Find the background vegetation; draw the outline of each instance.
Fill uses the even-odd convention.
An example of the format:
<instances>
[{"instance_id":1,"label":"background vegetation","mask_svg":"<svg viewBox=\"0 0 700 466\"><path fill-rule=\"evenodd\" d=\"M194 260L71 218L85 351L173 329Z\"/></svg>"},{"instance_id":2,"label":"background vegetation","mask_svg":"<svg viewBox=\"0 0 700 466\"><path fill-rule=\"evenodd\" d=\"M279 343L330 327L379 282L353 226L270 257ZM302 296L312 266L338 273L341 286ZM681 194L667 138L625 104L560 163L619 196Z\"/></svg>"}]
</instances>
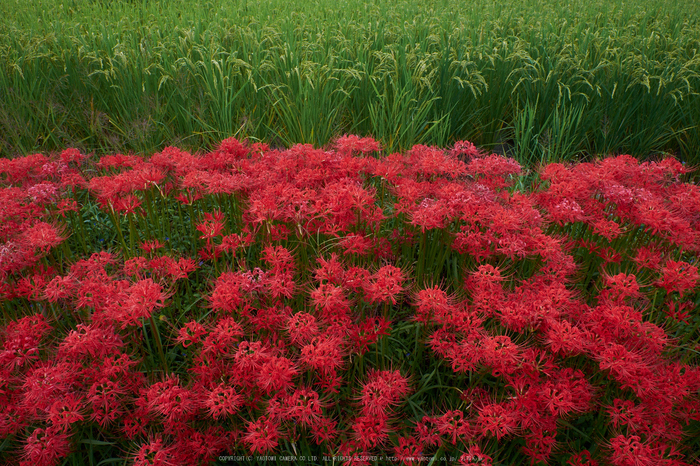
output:
<instances>
[{"instance_id":1,"label":"background vegetation","mask_svg":"<svg viewBox=\"0 0 700 466\"><path fill-rule=\"evenodd\" d=\"M0 9L0 157L39 151L52 151L71 146L98 153L153 152L169 145L206 150L227 136L266 141L278 147L307 142L322 146L342 134L374 135L390 151L406 149L417 143L445 146L454 140L468 140L499 152L508 152L524 163L620 153L643 157L669 151L690 163L698 163L700 101L698 97L700 62L700 9L694 1L497 1L399 0L395 1L323 0L301 2L232 0L195 3L179 0L127 1L65 0L3 0Z\"/></svg>"}]
</instances>

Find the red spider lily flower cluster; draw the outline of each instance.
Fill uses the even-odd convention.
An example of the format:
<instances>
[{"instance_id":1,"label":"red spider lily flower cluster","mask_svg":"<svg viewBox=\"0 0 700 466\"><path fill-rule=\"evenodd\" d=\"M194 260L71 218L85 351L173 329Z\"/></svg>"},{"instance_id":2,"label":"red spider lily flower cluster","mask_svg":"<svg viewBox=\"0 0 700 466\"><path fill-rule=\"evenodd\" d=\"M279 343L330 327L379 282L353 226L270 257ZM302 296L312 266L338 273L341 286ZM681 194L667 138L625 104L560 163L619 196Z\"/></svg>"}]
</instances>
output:
<instances>
[{"instance_id":1,"label":"red spider lily flower cluster","mask_svg":"<svg viewBox=\"0 0 700 466\"><path fill-rule=\"evenodd\" d=\"M297 454L296 446L352 464L370 464L372 458L390 458L399 464L419 464L442 453L459 464L683 465L695 461L692 437L700 422L699 316L700 188L682 181L687 169L673 159L642 163L626 155L572 166L553 164L541 167L529 191L521 191L523 172L515 160L484 153L464 140L448 150L417 145L408 152L376 157L381 145L372 139L346 135L324 150L301 144L284 151L227 138L211 153L195 155L170 147L149 157L117 154L96 159L72 149L50 156L37 154L0 162L0 438L6 439L0 460L38 466L59 464L86 445L113 449L104 455L126 454L134 465L210 464L220 455Z\"/></svg>"}]
</instances>

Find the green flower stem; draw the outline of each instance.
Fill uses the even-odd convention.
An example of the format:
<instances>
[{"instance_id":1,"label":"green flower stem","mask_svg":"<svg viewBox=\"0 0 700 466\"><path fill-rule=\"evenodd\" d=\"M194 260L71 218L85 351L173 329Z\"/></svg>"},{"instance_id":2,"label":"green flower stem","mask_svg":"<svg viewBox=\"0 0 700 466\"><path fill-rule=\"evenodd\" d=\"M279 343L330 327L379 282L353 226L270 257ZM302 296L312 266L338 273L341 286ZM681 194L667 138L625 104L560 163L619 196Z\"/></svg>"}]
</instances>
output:
<instances>
[{"instance_id":1,"label":"green flower stem","mask_svg":"<svg viewBox=\"0 0 700 466\"><path fill-rule=\"evenodd\" d=\"M152 314L149 319L153 334L155 338L156 344L163 369L166 374L168 374L169 370L166 358L165 357L161 340L158 328Z\"/></svg>"}]
</instances>

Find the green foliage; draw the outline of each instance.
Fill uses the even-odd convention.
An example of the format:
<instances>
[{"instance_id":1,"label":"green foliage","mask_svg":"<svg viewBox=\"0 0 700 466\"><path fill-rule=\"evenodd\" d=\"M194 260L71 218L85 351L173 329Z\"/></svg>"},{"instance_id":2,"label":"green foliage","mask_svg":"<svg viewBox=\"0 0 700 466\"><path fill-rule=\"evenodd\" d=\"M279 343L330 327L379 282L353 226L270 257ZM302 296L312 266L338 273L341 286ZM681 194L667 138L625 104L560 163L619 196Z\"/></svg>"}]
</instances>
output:
<instances>
[{"instance_id":1,"label":"green foliage","mask_svg":"<svg viewBox=\"0 0 700 466\"><path fill-rule=\"evenodd\" d=\"M407 149L416 143L443 145L456 140L469 140L484 147L504 147L522 162L570 160L585 156L627 153L641 157L672 152L691 164L698 164L700 105L699 9L694 1L590 2L508 2L485 0L466 3L451 0L375 2L355 0L295 2L241 0L198 4L182 1L117 2L36 0L29 5L19 0L5 0L0 9L0 157L70 147L99 152L153 152L167 145L206 149L225 137L253 138L284 147L300 141L322 146L345 133L377 136L388 151Z\"/></svg>"}]
</instances>

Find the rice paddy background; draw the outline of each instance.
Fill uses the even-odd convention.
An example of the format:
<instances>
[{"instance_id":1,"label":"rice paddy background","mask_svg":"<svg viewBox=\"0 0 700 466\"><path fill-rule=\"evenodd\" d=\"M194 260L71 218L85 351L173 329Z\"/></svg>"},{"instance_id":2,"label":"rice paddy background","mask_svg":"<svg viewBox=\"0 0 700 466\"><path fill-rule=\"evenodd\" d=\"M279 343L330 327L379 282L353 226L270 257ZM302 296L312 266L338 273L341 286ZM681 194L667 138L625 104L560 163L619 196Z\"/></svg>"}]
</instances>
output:
<instances>
[{"instance_id":1,"label":"rice paddy background","mask_svg":"<svg viewBox=\"0 0 700 466\"><path fill-rule=\"evenodd\" d=\"M699 89L700 8L693 1L572 1L393 1L325 0L298 2L276 1L211 1L198 4L179 0L102 2L93 0L3 0L0 7L0 157L72 147L99 153L128 152L151 153L171 144L204 151L226 137L248 138L287 147L299 142L322 146L343 134L372 135L383 143L385 152L403 150L417 143L444 146L458 139L514 156L522 163L577 159L624 152L641 158L669 152L692 164L698 162L700 108Z\"/></svg>"}]
</instances>

